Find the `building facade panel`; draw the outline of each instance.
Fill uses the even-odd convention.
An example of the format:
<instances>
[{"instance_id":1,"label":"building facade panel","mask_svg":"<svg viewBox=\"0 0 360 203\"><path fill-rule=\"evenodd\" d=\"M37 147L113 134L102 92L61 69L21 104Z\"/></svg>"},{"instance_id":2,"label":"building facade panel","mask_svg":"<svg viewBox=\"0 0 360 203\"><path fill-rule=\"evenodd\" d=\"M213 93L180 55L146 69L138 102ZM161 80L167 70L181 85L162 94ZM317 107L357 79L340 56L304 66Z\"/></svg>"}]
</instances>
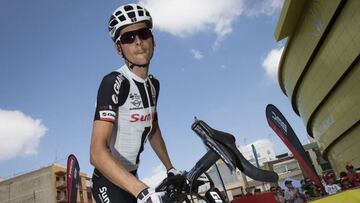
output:
<instances>
[{"instance_id":1,"label":"building facade panel","mask_svg":"<svg viewBox=\"0 0 360 203\"><path fill-rule=\"evenodd\" d=\"M360 32L356 32L358 29L348 29L356 26L360 20L360 15L354 15L358 10L360 2L358 1L345 4L340 13L323 43L323 45L319 50L311 64L302 81L297 95L296 97L298 110L305 123L308 125L309 130L311 123L308 123L310 117L321 102L331 90L338 81L349 68L358 55L359 51L358 45L354 44L353 42L356 38L360 38Z\"/></svg>"},{"instance_id":2,"label":"building facade panel","mask_svg":"<svg viewBox=\"0 0 360 203\"><path fill-rule=\"evenodd\" d=\"M336 144L333 145L329 147L328 152L329 156L328 156L331 163L335 171L339 172L338 173L342 171L346 171L345 167L344 167L346 163L351 163L355 166L360 166L360 161L359 157L360 151L359 145L360 143L360 126L359 124L353 127L347 134L342 136L342 139L339 139Z\"/></svg>"},{"instance_id":3,"label":"building facade panel","mask_svg":"<svg viewBox=\"0 0 360 203\"><path fill-rule=\"evenodd\" d=\"M0 203L30 203L34 202L39 203L67 203L67 194L66 167L61 165L56 164L52 164L52 165L18 176L5 180L0 182ZM77 202L88 203L95 202L93 198L91 193L90 186L87 182L89 179L85 173L80 173L80 180L78 187L78 191Z\"/></svg>"},{"instance_id":4,"label":"building facade panel","mask_svg":"<svg viewBox=\"0 0 360 203\"><path fill-rule=\"evenodd\" d=\"M13 179L4 181L0 185L0 191L5 190L5 194L1 195L0 199L0 203L14 203L31 202L46 203L53 202L52 196L54 196L52 188L51 182L47 181L52 177L50 171L45 168L40 170L32 172L27 175L22 175Z\"/></svg>"},{"instance_id":5,"label":"building facade panel","mask_svg":"<svg viewBox=\"0 0 360 203\"><path fill-rule=\"evenodd\" d=\"M324 33L326 27L329 23L332 15L340 4L341 0L335 1L307 1L304 11L300 17L298 22L292 22L297 23L297 27L289 37L289 39L286 50L282 59L280 69L280 73L283 81L279 81L284 87L286 95L291 99L293 94L294 88L306 66L307 63L319 42L323 33ZM288 68L281 68L282 67L290 67Z\"/></svg>"},{"instance_id":6,"label":"building facade panel","mask_svg":"<svg viewBox=\"0 0 360 203\"><path fill-rule=\"evenodd\" d=\"M314 137L319 143L320 148L324 151L331 144L340 136L344 133L357 122L360 120L360 96L359 92L360 76L360 64L358 63L349 73L337 87L332 94L321 107L318 112L314 117L313 121L312 130Z\"/></svg>"},{"instance_id":7,"label":"building facade panel","mask_svg":"<svg viewBox=\"0 0 360 203\"><path fill-rule=\"evenodd\" d=\"M329 1L323 0L306 0L298 21L293 32L287 32L288 41L280 62L279 71L279 81L281 88L291 101L294 110L303 119L309 135L315 138L324 156L328 157L336 172L344 170L344 163L352 162L356 167L360 166L359 134L360 112L360 69L359 65L360 55L360 1L356 0ZM282 28L277 26L276 36L283 36ZM286 9L282 11L281 16L285 16ZM281 18L281 24L287 21Z\"/></svg>"}]
</instances>

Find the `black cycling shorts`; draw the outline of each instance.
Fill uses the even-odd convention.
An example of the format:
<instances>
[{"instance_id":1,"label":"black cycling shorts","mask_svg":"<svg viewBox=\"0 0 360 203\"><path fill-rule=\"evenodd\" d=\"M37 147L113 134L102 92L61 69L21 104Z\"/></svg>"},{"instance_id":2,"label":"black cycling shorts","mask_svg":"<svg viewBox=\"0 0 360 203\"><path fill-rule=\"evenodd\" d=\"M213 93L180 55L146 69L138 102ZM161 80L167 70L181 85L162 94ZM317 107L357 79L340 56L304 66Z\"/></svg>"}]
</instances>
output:
<instances>
[{"instance_id":1,"label":"black cycling shorts","mask_svg":"<svg viewBox=\"0 0 360 203\"><path fill-rule=\"evenodd\" d=\"M93 185L92 187L92 191L94 198L97 203L137 203L137 199L131 194L117 186L111 182L96 169L94 169L94 172L92 178ZM137 172L136 171L132 171L131 173L136 176Z\"/></svg>"}]
</instances>

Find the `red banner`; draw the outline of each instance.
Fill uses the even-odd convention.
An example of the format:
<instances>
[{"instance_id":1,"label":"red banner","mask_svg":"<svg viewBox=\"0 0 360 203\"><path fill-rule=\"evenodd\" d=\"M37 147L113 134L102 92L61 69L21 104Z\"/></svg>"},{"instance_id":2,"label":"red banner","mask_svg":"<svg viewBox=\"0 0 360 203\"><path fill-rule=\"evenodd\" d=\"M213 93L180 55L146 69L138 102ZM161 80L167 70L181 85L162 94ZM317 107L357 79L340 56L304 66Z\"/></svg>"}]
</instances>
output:
<instances>
[{"instance_id":1,"label":"red banner","mask_svg":"<svg viewBox=\"0 0 360 203\"><path fill-rule=\"evenodd\" d=\"M76 203L77 201L78 181L79 183L80 177L80 169L79 164L75 156L75 155L72 154L68 156L67 169L67 175L68 201L70 203Z\"/></svg>"},{"instance_id":2,"label":"red banner","mask_svg":"<svg viewBox=\"0 0 360 203\"><path fill-rule=\"evenodd\" d=\"M304 169L309 177L314 181L316 185L320 187L323 192L324 189L320 179L316 172L316 171L310 159L307 155L301 143L290 125L281 112L273 105L269 104L266 108L266 114L267 120L270 126L276 133L289 149L293 154L295 158L303 169Z\"/></svg>"},{"instance_id":3,"label":"red banner","mask_svg":"<svg viewBox=\"0 0 360 203\"><path fill-rule=\"evenodd\" d=\"M232 200L231 203L277 203L276 199L275 198L273 193L269 192L268 193L264 193L257 195L249 196L245 196Z\"/></svg>"}]
</instances>

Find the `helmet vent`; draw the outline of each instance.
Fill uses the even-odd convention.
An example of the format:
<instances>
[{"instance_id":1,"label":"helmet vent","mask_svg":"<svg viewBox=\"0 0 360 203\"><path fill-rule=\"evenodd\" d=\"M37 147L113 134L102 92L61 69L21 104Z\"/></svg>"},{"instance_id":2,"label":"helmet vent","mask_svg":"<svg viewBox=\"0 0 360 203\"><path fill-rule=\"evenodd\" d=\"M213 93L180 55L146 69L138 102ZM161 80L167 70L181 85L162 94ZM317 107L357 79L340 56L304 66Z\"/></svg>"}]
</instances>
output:
<instances>
[{"instance_id":1,"label":"helmet vent","mask_svg":"<svg viewBox=\"0 0 360 203\"><path fill-rule=\"evenodd\" d=\"M124 10L127 11L133 10L133 7L129 5L128 5L124 7Z\"/></svg>"},{"instance_id":2,"label":"helmet vent","mask_svg":"<svg viewBox=\"0 0 360 203\"><path fill-rule=\"evenodd\" d=\"M118 17L121 22L126 20L125 16L123 15L122 15Z\"/></svg>"},{"instance_id":3,"label":"helmet vent","mask_svg":"<svg viewBox=\"0 0 360 203\"><path fill-rule=\"evenodd\" d=\"M129 12L128 14L129 18L135 18L136 16L135 17L135 12L131 11L133 12Z\"/></svg>"},{"instance_id":4,"label":"helmet vent","mask_svg":"<svg viewBox=\"0 0 360 203\"><path fill-rule=\"evenodd\" d=\"M111 27L116 26L114 25L118 24L118 21L116 20L112 20L110 24Z\"/></svg>"}]
</instances>

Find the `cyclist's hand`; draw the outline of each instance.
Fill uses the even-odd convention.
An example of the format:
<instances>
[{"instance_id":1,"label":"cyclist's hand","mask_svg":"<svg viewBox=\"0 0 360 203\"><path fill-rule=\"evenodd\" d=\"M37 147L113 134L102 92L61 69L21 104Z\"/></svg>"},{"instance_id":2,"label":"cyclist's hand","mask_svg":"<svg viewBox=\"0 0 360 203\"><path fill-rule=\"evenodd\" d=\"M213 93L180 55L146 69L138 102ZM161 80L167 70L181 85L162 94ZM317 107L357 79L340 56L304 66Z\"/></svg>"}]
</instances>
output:
<instances>
[{"instance_id":1,"label":"cyclist's hand","mask_svg":"<svg viewBox=\"0 0 360 203\"><path fill-rule=\"evenodd\" d=\"M162 197L163 197L165 193L163 192L155 192L154 190L147 188L138 194L137 199L137 203L162 203Z\"/></svg>"},{"instance_id":2,"label":"cyclist's hand","mask_svg":"<svg viewBox=\"0 0 360 203\"><path fill-rule=\"evenodd\" d=\"M183 174L181 173L183 172L179 171L173 167L171 168L167 171L167 176L169 177L179 175Z\"/></svg>"}]
</instances>

